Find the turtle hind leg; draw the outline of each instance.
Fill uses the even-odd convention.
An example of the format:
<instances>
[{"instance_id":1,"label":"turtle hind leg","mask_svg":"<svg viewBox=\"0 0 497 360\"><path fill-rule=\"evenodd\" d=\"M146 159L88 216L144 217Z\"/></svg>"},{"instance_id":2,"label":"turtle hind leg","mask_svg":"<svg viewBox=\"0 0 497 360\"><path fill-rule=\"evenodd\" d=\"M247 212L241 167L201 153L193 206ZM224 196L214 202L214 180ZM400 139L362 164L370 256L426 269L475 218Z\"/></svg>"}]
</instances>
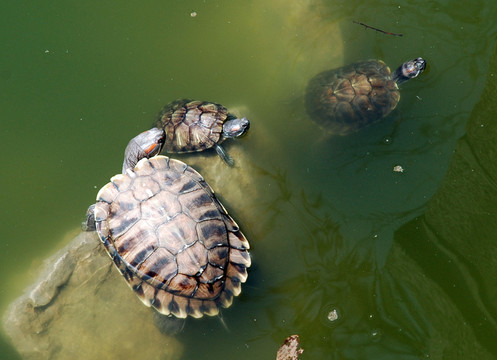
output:
<instances>
[{"instance_id":1,"label":"turtle hind leg","mask_svg":"<svg viewBox=\"0 0 497 360\"><path fill-rule=\"evenodd\" d=\"M232 157L227 153L221 145L217 144L216 143L215 147L217 154L222 158L225 163L231 167L235 166L234 165L234 161Z\"/></svg>"}]
</instances>

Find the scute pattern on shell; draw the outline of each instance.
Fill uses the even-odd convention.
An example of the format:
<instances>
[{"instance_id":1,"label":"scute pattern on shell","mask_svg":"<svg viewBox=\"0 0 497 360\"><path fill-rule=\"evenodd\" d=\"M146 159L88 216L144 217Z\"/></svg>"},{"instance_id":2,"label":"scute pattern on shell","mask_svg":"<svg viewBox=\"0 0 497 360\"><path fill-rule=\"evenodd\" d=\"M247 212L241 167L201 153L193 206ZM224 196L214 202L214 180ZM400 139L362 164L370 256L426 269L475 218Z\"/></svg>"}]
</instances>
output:
<instances>
[{"instance_id":1,"label":"scute pattern on shell","mask_svg":"<svg viewBox=\"0 0 497 360\"><path fill-rule=\"evenodd\" d=\"M379 60L367 60L336 69L325 71L317 75L310 80L306 93L306 109L310 116L324 128L334 134L345 135L357 130L386 116L395 108L401 97L396 82L391 79L391 72L384 62Z\"/></svg>"},{"instance_id":2,"label":"scute pattern on shell","mask_svg":"<svg viewBox=\"0 0 497 360\"><path fill-rule=\"evenodd\" d=\"M187 99L181 99L170 103L165 106L160 113L155 126L164 130L166 135L164 146L164 151L171 153L181 153L201 151L210 148L224 140L222 134L223 124L227 119L229 114L226 108L222 105L210 102L198 101L194 101Z\"/></svg>"},{"instance_id":3,"label":"scute pattern on shell","mask_svg":"<svg viewBox=\"0 0 497 360\"><path fill-rule=\"evenodd\" d=\"M181 318L188 316L217 315L220 306L227 307L231 305L233 297L239 295L242 283L247 280L247 268L252 264L248 252L249 244L237 225L214 195L213 191L198 172L179 161L162 156L157 156L150 159L141 159L133 171L113 177L110 182L99 191L95 208L96 227L100 238L111 258L130 286L147 306L152 306L165 315L174 315Z\"/></svg>"}]
</instances>

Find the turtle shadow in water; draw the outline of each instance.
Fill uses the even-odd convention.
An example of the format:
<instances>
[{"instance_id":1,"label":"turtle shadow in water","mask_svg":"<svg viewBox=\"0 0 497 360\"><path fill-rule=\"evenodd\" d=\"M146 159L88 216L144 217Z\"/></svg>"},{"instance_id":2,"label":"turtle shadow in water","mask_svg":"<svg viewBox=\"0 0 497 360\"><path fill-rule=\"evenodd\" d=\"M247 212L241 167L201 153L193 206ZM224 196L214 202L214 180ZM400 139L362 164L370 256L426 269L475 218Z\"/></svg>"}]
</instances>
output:
<instances>
[{"instance_id":1,"label":"turtle shadow in water","mask_svg":"<svg viewBox=\"0 0 497 360\"><path fill-rule=\"evenodd\" d=\"M334 219L336 212L333 205L319 193L310 195L303 190L296 191L283 171L269 172L260 168L259 171L277 183L279 195L265 204L264 217L268 219L265 229L266 237L273 239L271 231L287 232L278 236L285 237L285 251L279 249L282 245L273 241L265 246L278 248L285 259L284 263L274 262L274 266L266 264L265 272L286 275L275 275L271 282L275 284L260 294L261 301L268 305L269 323L263 321L257 322L258 336L252 340L270 337L276 340L282 337L291 328L305 338L311 353L315 354L312 349L319 350L321 339L329 338L331 324L326 315L334 308L348 315L333 324L341 323L345 327L341 330L336 331L337 339L331 340L338 344L345 343L350 335L349 324L357 323L356 312L367 313L369 304L362 304L360 299L365 299L364 294L371 292L371 285L376 266L370 243L362 242L354 246L347 242L341 234L340 224ZM366 332L365 337L370 337Z\"/></svg>"},{"instance_id":2,"label":"turtle shadow in water","mask_svg":"<svg viewBox=\"0 0 497 360\"><path fill-rule=\"evenodd\" d=\"M304 190L296 191L283 171L272 173L261 170L267 176L277 182L280 194L267 204L266 218L271 219L267 237L272 239L271 228L281 232L285 231L285 250L290 249L284 255L285 263L275 263L277 270L266 265L265 272L277 274L287 274L273 280L273 285L261 295L271 316L269 323L258 322L258 339L269 337L277 339L287 333L289 327L306 339L306 348L313 358L327 358L326 353L331 348L338 352L354 351L359 345L362 349L367 342L370 351L389 351L382 342L376 341L382 338L387 339L388 345L408 354L416 354L424 345L422 340L426 339L427 334L417 330L399 337L391 324L383 317L378 316L378 309L383 309L381 299L377 299L378 270L382 261L376 256L377 232L399 217L412 217L411 213L401 214L396 213L387 218L373 219L376 227L368 237L358 239L350 236L345 237L342 225L348 218L340 218L330 200L318 193L306 194ZM266 246L282 247L277 242ZM330 315L336 313L338 318L333 319ZM280 223L286 223L284 231ZM271 216L272 211L277 216Z\"/></svg>"}]
</instances>

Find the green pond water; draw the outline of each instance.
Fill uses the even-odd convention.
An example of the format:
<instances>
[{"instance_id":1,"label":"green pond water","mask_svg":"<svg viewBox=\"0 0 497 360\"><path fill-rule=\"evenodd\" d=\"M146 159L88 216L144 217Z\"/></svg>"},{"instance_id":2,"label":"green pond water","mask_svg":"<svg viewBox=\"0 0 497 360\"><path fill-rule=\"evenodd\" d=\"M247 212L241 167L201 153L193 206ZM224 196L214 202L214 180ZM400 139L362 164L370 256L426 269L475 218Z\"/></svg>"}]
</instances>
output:
<instances>
[{"instance_id":1,"label":"green pond water","mask_svg":"<svg viewBox=\"0 0 497 360\"><path fill-rule=\"evenodd\" d=\"M491 79L496 69L490 67L497 31L497 1L487 0L469 2L388 0L363 1L206 0L196 1L103 2L99 1L3 2L0 13L2 51L0 56L2 189L0 252L3 283L0 293L1 313L36 276L32 270L78 232L88 204L92 203L99 188L121 169L123 151L130 138L149 128L163 104L184 97L219 102L252 120L249 135L226 145L227 152L244 157L233 170L234 180L222 188L214 188L251 242L253 263L248 280L232 307L221 312L224 324L216 318L190 319L176 339L184 345L183 359L271 359L286 336L299 333L305 351L301 359L404 359L443 358L448 342L442 334L465 329L474 337L465 338L496 358L497 311L495 305L495 270L478 269L479 257L468 260L441 254L428 245L416 247L421 237L418 224L447 173L458 139L463 138L475 104L483 108L496 101L490 96L479 102L487 79ZM402 99L395 111L381 122L347 137L326 137L304 112L303 96L306 83L315 73L362 59L380 58L393 67L420 55L428 61L428 69L420 77L402 85ZM402 271L438 284L441 291L431 291L394 274L394 264L408 264L398 247L416 250L418 267L407 267ZM449 303L466 315L442 327L437 308L423 305L428 297L431 304ZM466 281L468 273L478 296L465 297L463 292L449 290ZM19 358L6 338L0 342L0 358ZM405 36L386 35L354 24L354 20ZM199 169L210 183L206 168L220 161L214 152ZM491 233L494 226L490 217L478 224L479 230ZM471 207L478 197L462 197L462 206ZM472 355L461 351L450 359L469 359ZM340 318L332 323L326 316L336 309ZM402 165L404 173L393 172L394 165ZM453 171L451 182L465 176ZM497 191L484 193L487 202ZM430 227L432 234L443 233L435 226ZM229 196L245 187L238 198ZM496 214L495 205L484 214ZM489 112L487 121L496 121ZM436 261L445 255L450 260ZM191 157L180 156L186 163ZM244 178L242 186L235 179Z\"/></svg>"}]
</instances>

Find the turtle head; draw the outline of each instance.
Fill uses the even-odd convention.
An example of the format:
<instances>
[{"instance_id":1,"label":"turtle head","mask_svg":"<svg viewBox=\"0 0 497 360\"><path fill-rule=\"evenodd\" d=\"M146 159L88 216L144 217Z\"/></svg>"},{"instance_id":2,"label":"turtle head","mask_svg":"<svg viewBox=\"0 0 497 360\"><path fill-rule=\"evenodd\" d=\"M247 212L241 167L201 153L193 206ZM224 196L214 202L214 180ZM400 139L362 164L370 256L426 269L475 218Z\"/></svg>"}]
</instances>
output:
<instances>
[{"instance_id":1,"label":"turtle head","mask_svg":"<svg viewBox=\"0 0 497 360\"><path fill-rule=\"evenodd\" d=\"M136 164L143 158L149 158L160 153L164 144L165 138L165 134L163 130L155 127L147 131L141 133L132 139L128 144L125 151L123 166L122 170L124 174L127 169L133 169Z\"/></svg>"},{"instance_id":2,"label":"turtle head","mask_svg":"<svg viewBox=\"0 0 497 360\"><path fill-rule=\"evenodd\" d=\"M393 76L393 80L398 84L399 84L413 78L417 77L420 73L424 71L426 67L426 62L423 58L419 57L412 60L407 61L400 66L395 72Z\"/></svg>"},{"instance_id":3,"label":"turtle head","mask_svg":"<svg viewBox=\"0 0 497 360\"><path fill-rule=\"evenodd\" d=\"M223 124L223 136L226 138L235 138L239 137L243 135L247 132L250 127L250 121L244 117L240 119L236 118L228 120Z\"/></svg>"}]
</instances>

